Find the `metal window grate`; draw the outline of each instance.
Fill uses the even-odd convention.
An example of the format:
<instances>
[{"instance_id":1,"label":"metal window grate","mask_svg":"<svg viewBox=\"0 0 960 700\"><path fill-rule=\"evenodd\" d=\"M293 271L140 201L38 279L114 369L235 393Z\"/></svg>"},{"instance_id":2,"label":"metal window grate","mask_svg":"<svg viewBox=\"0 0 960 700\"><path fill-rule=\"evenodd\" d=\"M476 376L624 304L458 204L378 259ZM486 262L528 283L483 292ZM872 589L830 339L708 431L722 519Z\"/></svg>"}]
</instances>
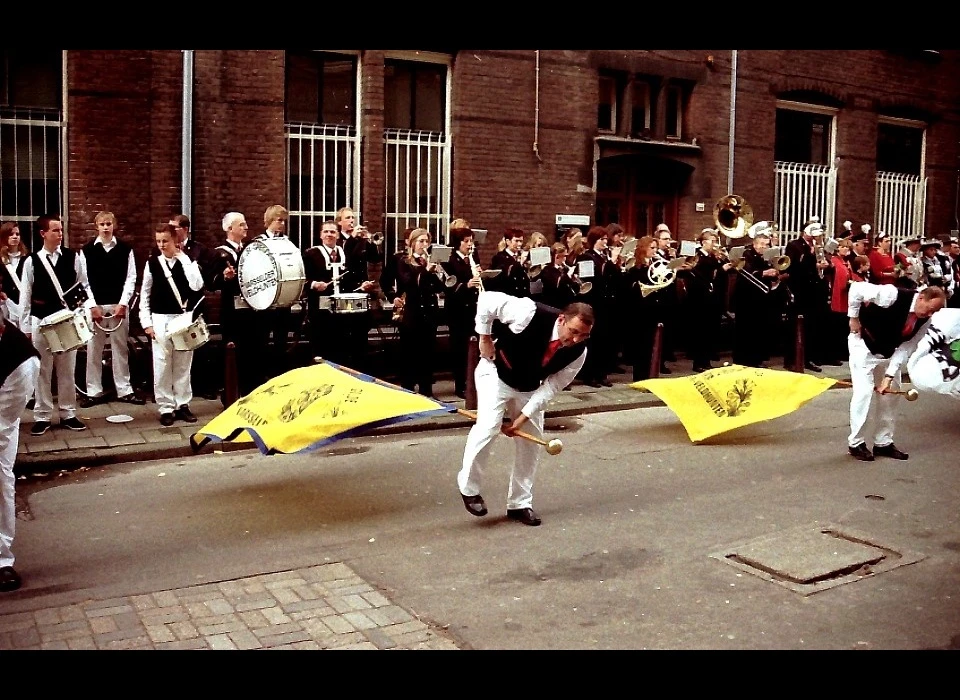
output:
<instances>
[{"instance_id":1,"label":"metal window grate","mask_svg":"<svg viewBox=\"0 0 960 700\"><path fill-rule=\"evenodd\" d=\"M61 214L63 206L63 168L62 148L64 124L59 110L5 108L0 111L0 219L25 223L34 221L43 214ZM24 240L28 247L35 250L31 240Z\"/></svg>"},{"instance_id":2,"label":"metal window grate","mask_svg":"<svg viewBox=\"0 0 960 700\"><path fill-rule=\"evenodd\" d=\"M284 126L287 145L287 207L289 211L288 235L303 250L320 243L319 232L325 219L333 219L339 207L348 206L359 212L360 174L360 139L354 127L328 124L288 123Z\"/></svg>"},{"instance_id":3,"label":"metal window grate","mask_svg":"<svg viewBox=\"0 0 960 700\"><path fill-rule=\"evenodd\" d=\"M899 249L901 241L912 236L924 238L926 188L927 180L916 175L888 172L876 172L876 232L883 231L891 236L892 243L891 250L895 252Z\"/></svg>"},{"instance_id":4,"label":"metal window grate","mask_svg":"<svg viewBox=\"0 0 960 700\"><path fill-rule=\"evenodd\" d=\"M447 240L446 222L450 221L450 158L451 146L447 137L443 132L386 129L384 137L386 174L385 231L391 238L389 242L392 250L403 250L405 242L400 239L405 228L418 227L431 231L433 242L446 244Z\"/></svg>"},{"instance_id":5,"label":"metal window grate","mask_svg":"<svg viewBox=\"0 0 960 700\"><path fill-rule=\"evenodd\" d=\"M836 169L828 166L800 163L776 161L775 166L774 221L777 222L780 233L780 246L795 239L801 234L805 222L813 216L818 216L827 234L831 236L834 229L836 188Z\"/></svg>"}]
</instances>

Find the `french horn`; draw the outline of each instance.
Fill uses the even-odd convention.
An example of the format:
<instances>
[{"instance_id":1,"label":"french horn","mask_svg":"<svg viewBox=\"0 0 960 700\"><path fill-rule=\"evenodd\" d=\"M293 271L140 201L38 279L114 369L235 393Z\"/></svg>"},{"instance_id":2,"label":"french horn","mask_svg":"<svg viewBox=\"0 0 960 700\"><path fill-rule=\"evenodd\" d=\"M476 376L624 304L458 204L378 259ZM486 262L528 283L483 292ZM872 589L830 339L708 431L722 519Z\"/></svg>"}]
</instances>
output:
<instances>
[{"instance_id":1,"label":"french horn","mask_svg":"<svg viewBox=\"0 0 960 700\"><path fill-rule=\"evenodd\" d=\"M638 283L644 298L651 294L667 287L676 279L676 269L670 267L669 263L663 260L654 260L649 266L647 270L647 274L650 284Z\"/></svg>"},{"instance_id":2,"label":"french horn","mask_svg":"<svg viewBox=\"0 0 960 700\"><path fill-rule=\"evenodd\" d=\"M717 230L729 238L740 238L747 234L747 230L753 223L753 212L752 208L743 197L735 194L729 194L719 199L714 208L714 225Z\"/></svg>"}]
</instances>

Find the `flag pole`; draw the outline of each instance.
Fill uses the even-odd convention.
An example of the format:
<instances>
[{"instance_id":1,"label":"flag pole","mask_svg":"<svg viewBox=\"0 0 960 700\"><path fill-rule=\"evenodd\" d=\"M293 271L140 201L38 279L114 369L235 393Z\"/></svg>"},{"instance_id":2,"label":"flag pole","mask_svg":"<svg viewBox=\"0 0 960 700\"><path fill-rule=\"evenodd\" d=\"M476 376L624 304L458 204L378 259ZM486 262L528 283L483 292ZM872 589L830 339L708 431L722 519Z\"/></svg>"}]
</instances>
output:
<instances>
[{"instance_id":1,"label":"flag pole","mask_svg":"<svg viewBox=\"0 0 960 700\"><path fill-rule=\"evenodd\" d=\"M548 442L527 433L520 431L515 431L515 435L541 445L545 447L548 454L553 455L559 454L563 447L562 442L558 439L553 439ZM457 412L475 421L477 420L477 415L474 413L465 409L457 408Z\"/></svg>"}]
</instances>

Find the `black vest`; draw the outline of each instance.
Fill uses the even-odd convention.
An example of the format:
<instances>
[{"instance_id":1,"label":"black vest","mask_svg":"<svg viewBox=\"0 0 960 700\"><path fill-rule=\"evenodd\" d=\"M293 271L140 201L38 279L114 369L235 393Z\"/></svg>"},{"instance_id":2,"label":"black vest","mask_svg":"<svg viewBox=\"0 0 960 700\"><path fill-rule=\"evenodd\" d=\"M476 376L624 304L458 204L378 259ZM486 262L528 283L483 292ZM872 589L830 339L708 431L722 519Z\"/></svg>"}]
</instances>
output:
<instances>
[{"instance_id":1,"label":"black vest","mask_svg":"<svg viewBox=\"0 0 960 700\"><path fill-rule=\"evenodd\" d=\"M506 324L495 321L491 332L496 341L496 350L495 361L499 377L503 382L516 390L525 392L536 390L548 376L564 368L581 355L586 350L582 344L559 348L545 367L541 364L550 342L553 328L561 311L537 302L537 310L533 318L526 328L519 333L513 333Z\"/></svg>"},{"instance_id":2,"label":"black vest","mask_svg":"<svg viewBox=\"0 0 960 700\"><path fill-rule=\"evenodd\" d=\"M861 307L859 318L861 323L861 336L870 351L885 358L889 358L900 344L915 336L929 319L918 317L913 330L907 338L902 337L902 331L910 311L913 298L918 292L914 290L900 289L895 303L889 307L881 307L875 304L866 304Z\"/></svg>"},{"instance_id":3,"label":"black vest","mask_svg":"<svg viewBox=\"0 0 960 700\"><path fill-rule=\"evenodd\" d=\"M5 263L0 262L0 277L2 277L2 289L15 304L19 304L20 298L20 288L17 283L12 279L11 274ZM22 284L23 270L26 260L29 255L20 255L17 259L18 261L15 270L17 276L17 280Z\"/></svg>"},{"instance_id":4,"label":"black vest","mask_svg":"<svg viewBox=\"0 0 960 700\"><path fill-rule=\"evenodd\" d=\"M116 244L111 250L107 251L102 244L98 245L96 239L83 246L82 250L86 261L89 285L98 304L117 304L120 300L126 279L131 247L126 243L116 239Z\"/></svg>"},{"instance_id":5,"label":"black vest","mask_svg":"<svg viewBox=\"0 0 960 700\"><path fill-rule=\"evenodd\" d=\"M33 281L31 299L31 314L35 317L42 319L56 312L67 308L57 291L49 275L45 262L40 259L40 252L31 254L33 270ZM70 249L60 246L57 251L59 257L53 269L59 281L61 289L65 292L77 282L77 277L75 267L76 253ZM46 251L40 251L45 255Z\"/></svg>"},{"instance_id":6,"label":"black vest","mask_svg":"<svg viewBox=\"0 0 960 700\"><path fill-rule=\"evenodd\" d=\"M0 340L0 386L4 383L11 373L30 356L40 357L39 353L32 344L31 340L27 339L24 333L10 322L6 322Z\"/></svg>"},{"instance_id":7,"label":"black vest","mask_svg":"<svg viewBox=\"0 0 960 700\"><path fill-rule=\"evenodd\" d=\"M148 263L152 277L152 283L150 303L150 309L152 313L176 314L183 313L184 310L174 295L166 276L167 266L163 255L157 255L148 259ZM183 301L189 305L189 295L194 292L190 288L181 262L177 260L174 264L171 274Z\"/></svg>"}]
</instances>

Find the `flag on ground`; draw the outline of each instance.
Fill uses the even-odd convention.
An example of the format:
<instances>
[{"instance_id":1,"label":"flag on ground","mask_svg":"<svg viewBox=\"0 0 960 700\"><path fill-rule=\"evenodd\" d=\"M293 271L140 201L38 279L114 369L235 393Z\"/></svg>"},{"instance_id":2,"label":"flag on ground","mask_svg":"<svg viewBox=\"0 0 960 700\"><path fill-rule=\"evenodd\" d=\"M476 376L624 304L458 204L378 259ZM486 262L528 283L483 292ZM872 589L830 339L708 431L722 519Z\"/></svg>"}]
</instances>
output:
<instances>
[{"instance_id":1,"label":"flag on ground","mask_svg":"<svg viewBox=\"0 0 960 700\"><path fill-rule=\"evenodd\" d=\"M455 412L457 407L437 401L332 362L324 361L317 364L292 370L270 380L232 404L190 438L192 448L197 451L210 441L254 442L263 454L302 452L316 449L338 440L389 424L428 416Z\"/></svg>"},{"instance_id":2,"label":"flag on ground","mask_svg":"<svg viewBox=\"0 0 960 700\"><path fill-rule=\"evenodd\" d=\"M678 417L684 426L692 442L699 442L718 434L747 425L780 417L796 410L835 384L837 380L830 378L819 378L804 373L758 368L736 365L727 365L690 376L666 379L648 379L629 384L632 388L649 391L659 397Z\"/></svg>"}]
</instances>

